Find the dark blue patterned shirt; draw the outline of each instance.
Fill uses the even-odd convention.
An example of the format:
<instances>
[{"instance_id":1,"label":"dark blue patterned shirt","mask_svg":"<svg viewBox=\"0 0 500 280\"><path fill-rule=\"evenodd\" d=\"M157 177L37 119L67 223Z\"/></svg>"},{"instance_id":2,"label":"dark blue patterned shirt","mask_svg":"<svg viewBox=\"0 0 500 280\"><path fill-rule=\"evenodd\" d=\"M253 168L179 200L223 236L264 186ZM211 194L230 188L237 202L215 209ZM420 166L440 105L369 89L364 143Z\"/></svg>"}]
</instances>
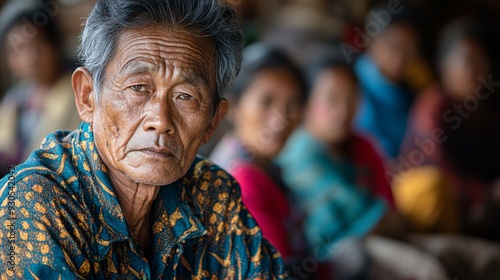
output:
<instances>
[{"instance_id":1,"label":"dark blue patterned shirt","mask_svg":"<svg viewBox=\"0 0 500 280\"><path fill-rule=\"evenodd\" d=\"M241 202L239 186L235 180L223 170L205 160L197 158L186 175L173 184L162 186L153 206L152 241L153 254L149 260L145 258L140 247L132 237L105 167L96 150L90 125L83 122L79 129L71 133L57 132L48 136L42 144L42 148L34 152L26 162L18 166L0 181L0 268L3 276L26 279L231 279L284 279L282 261L278 253L263 239L259 227Z\"/></svg>"}]
</instances>

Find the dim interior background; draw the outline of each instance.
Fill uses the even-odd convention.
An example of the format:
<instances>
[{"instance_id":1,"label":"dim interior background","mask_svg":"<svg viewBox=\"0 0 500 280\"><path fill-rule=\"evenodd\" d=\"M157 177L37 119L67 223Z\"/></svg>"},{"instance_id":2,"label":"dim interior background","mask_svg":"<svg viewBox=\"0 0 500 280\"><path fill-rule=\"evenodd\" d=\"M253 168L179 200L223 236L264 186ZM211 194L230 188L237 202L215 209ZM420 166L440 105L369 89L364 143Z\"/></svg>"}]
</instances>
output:
<instances>
[{"instance_id":1,"label":"dim interior background","mask_svg":"<svg viewBox=\"0 0 500 280\"><path fill-rule=\"evenodd\" d=\"M411 12L411 19L419 34L418 58L408 70L406 81L416 95L430 87L438 80L439 70L435 62L439 59L438 46L442 28L455 19L468 16L474 16L481 19L486 23L484 31L491 37L490 41L493 52L489 58L491 68L488 73L497 73L500 63L497 52L499 44L500 26L500 0L391 0L382 2L371 0L231 0L239 14L247 45L262 41L285 50L300 67L305 68L315 54L330 50L343 54L347 61L354 64L355 57L363 53L380 33L381 27L391 21L391 11L402 13ZM85 19L97 0L23 0L27 2L31 1L35 5L49 7L59 29L62 47L60 55L64 57L65 70L69 73L78 66L76 54L79 34ZM15 81L7 69L5 53L0 53L0 101ZM389 171L394 173L401 172L400 167L407 165L396 154L391 157L399 166L387 164ZM462 134L453 134L449 144L460 148ZM491 172L498 178L498 167L491 164L497 159L480 163L495 170ZM404 147L409 153L411 161L412 152L426 150L417 144L417 146ZM500 202L500 181L494 181L496 193L496 202ZM485 110L479 110L472 119L481 119L483 111L488 111L489 107L485 105ZM486 145L483 150L476 149L482 153L492 141L470 144L475 146ZM0 27L7 19L5 10L1 10ZM398 194L401 205L408 202L405 194ZM499 98L492 98L481 102L497 104ZM416 176L424 171L422 178L428 179L425 169L417 169ZM496 216L492 218L488 220L496 222L494 228L500 232ZM476 235L499 241L499 236ZM408 139L419 139L418 130L415 135L408 134ZM0 7L5 7L9 1L0 0ZM429 232L440 232L440 229L430 228ZM12 43L8 39L1 44L7 45ZM473 140L475 135L465 135ZM465 150L466 156L457 158L468 160ZM490 117L488 124L495 123ZM433 156L428 156L429 161L434 160ZM495 211L500 214L500 205ZM497 87L495 75L493 85ZM413 198L413 193L409 193L409 199ZM0 167L3 160L0 153ZM8 132L0 130L0 135ZM204 156L210 155L208 150ZM454 120L459 116L454 114ZM477 150L472 148L472 154ZM464 121L459 118L460 124ZM464 130L470 128L466 125Z\"/></svg>"},{"instance_id":2,"label":"dim interior background","mask_svg":"<svg viewBox=\"0 0 500 280\"><path fill-rule=\"evenodd\" d=\"M238 9L245 32L247 44L257 40L266 40L284 47L297 56L299 61L308 57L319 43L328 43L339 44L355 34L354 27L358 26L363 30L364 20L370 11L379 2L372 0L230 0ZM399 0L400 6L418 11L422 37L422 47L425 60L431 61L435 54L436 38L441 27L452 19L464 15L481 15L489 18L496 27L500 26L500 2L493 0L444 0L440 1L424 0L415 1L405 0ZM56 17L64 39L65 55L70 65L76 66L76 47L80 30L85 18L91 9L96 0L39 0L33 2L54 4L58 6ZM9 76L2 56L0 63L0 98L4 95L9 83ZM10 1L0 0L0 8Z\"/></svg>"}]
</instances>

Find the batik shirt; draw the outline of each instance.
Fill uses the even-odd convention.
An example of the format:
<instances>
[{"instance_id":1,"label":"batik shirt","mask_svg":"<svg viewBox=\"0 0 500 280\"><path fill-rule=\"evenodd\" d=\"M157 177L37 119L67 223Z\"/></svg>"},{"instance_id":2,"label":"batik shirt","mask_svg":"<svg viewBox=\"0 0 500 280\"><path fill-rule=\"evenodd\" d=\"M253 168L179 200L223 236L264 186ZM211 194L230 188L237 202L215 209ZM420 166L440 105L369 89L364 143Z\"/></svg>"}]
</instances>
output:
<instances>
[{"instance_id":1,"label":"batik shirt","mask_svg":"<svg viewBox=\"0 0 500 280\"><path fill-rule=\"evenodd\" d=\"M82 123L78 130L71 132L56 132L45 139L40 149L35 151L26 162L16 167L0 181L0 258L1 279L13 278L28 279L239 279L282 279L283 263L277 251L264 239L258 226L241 202L239 186L231 176L206 160L196 158L186 175L175 183L161 187L152 209L152 244L153 252L148 259L134 238L126 222L106 169L99 156L93 141L93 134L90 124Z\"/></svg>"}]
</instances>

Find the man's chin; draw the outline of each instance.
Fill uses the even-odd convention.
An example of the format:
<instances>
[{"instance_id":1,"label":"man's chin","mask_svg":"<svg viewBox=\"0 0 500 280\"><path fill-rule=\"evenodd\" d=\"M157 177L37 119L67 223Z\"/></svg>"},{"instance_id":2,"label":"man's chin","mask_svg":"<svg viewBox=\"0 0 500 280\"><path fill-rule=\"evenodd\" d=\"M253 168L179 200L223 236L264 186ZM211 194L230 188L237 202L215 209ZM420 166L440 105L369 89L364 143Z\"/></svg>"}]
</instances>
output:
<instances>
[{"instance_id":1,"label":"man's chin","mask_svg":"<svg viewBox=\"0 0 500 280\"><path fill-rule=\"evenodd\" d=\"M157 164L153 165L144 164L138 168L134 168L131 170L127 170L122 172L133 181L139 184L149 185L156 186L161 186L171 184L179 179L184 176L179 167L175 167L167 168Z\"/></svg>"},{"instance_id":2,"label":"man's chin","mask_svg":"<svg viewBox=\"0 0 500 280\"><path fill-rule=\"evenodd\" d=\"M130 179L139 184L145 185L156 186L162 186L170 184L176 181L182 177L174 178L176 179L168 178L146 178L129 176Z\"/></svg>"}]
</instances>

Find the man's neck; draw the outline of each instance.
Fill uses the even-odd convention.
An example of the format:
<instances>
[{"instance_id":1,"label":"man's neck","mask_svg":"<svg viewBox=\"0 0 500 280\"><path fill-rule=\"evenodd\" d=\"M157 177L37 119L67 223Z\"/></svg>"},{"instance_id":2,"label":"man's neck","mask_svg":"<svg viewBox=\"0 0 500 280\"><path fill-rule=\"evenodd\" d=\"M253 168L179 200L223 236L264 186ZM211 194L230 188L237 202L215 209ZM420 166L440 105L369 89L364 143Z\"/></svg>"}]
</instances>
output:
<instances>
[{"instance_id":1,"label":"man's neck","mask_svg":"<svg viewBox=\"0 0 500 280\"><path fill-rule=\"evenodd\" d=\"M151 185L141 184L134 182L124 175L110 173L110 177L115 190L126 221L133 234L135 239L143 249L146 255L150 249L149 245L151 233L151 210L154 201L158 195L160 187Z\"/></svg>"}]
</instances>

